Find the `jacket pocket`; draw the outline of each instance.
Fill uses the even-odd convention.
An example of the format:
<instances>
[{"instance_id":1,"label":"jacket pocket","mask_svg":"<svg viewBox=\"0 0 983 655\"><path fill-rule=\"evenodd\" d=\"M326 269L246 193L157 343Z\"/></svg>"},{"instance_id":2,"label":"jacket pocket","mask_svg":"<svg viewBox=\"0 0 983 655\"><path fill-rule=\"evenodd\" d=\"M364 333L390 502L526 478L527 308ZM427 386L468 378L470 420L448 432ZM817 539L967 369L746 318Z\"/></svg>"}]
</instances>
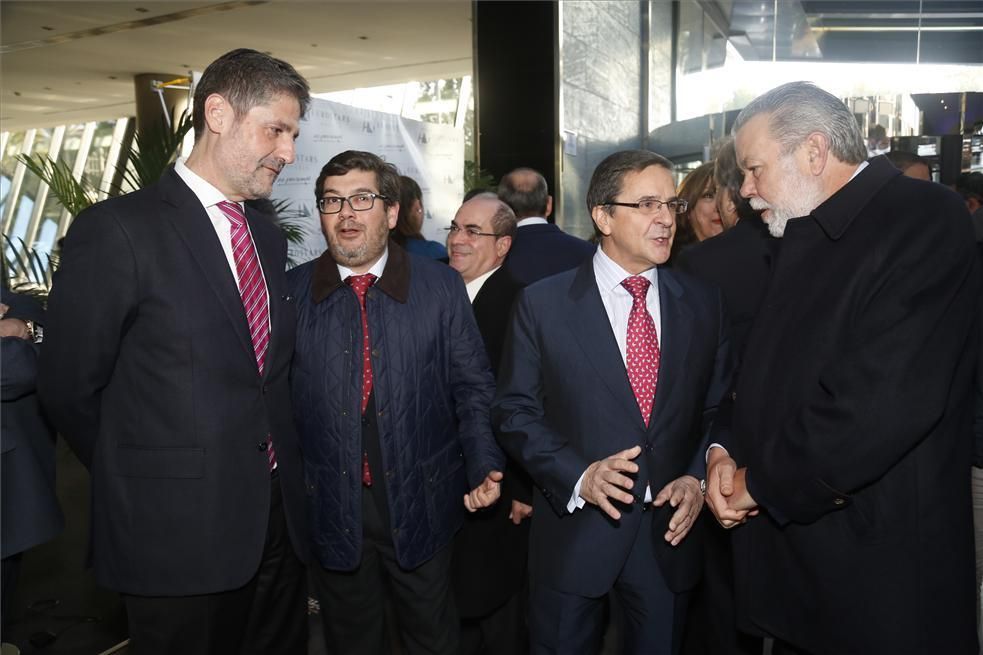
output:
<instances>
[{"instance_id":1,"label":"jacket pocket","mask_svg":"<svg viewBox=\"0 0 983 655\"><path fill-rule=\"evenodd\" d=\"M204 462L205 450L201 448L171 448L118 445L116 449L116 474L123 477L147 478L186 479L202 478L204 474Z\"/></svg>"},{"instance_id":2,"label":"jacket pocket","mask_svg":"<svg viewBox=\"0 0 983 655\"><path fill-rule=\"evenodd\" d=\"M435 454L421 463L421 474L423 479L424 493L430 525L434 533L438 533L446 529L463 505L462 497L467 491L466 472L464 466L463 452L457 442L453 441Z\"/></svg>"}]
</instances>

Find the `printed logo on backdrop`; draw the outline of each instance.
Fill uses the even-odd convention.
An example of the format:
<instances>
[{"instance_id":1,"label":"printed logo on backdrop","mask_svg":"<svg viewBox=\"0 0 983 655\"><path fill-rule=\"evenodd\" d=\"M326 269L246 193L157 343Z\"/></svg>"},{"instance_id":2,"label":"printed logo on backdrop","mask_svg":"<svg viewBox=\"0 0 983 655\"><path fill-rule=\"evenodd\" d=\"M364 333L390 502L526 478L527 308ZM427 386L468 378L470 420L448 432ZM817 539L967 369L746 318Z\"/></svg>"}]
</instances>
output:
<instances>
[{"instance_id":1,"label":"printed logo on backdrop","mask_svg":"<svg viewBox=\"0 0 983 655\"><path fill-rule=\"evenodd\" d=\"M312 99L312 104L301 126L300 135L296 142L296 161L285 168L275 184L271 198L274 202L288 204L280 214L303 233L303 242L288 244L288 254L295 265L317 258L327 248L320 227L320 217L314 204L314 186L321 169L331 157L345 150L363 150L375 153L397 166L401 173L415 179L423 191L425 211L423 233L426 238L443 242L446 236L444 228L448 226L463 197L463 164L464 132L449 125L425 123L390 114L357 108L321 99Z\"/></svg>"}]
</instances>

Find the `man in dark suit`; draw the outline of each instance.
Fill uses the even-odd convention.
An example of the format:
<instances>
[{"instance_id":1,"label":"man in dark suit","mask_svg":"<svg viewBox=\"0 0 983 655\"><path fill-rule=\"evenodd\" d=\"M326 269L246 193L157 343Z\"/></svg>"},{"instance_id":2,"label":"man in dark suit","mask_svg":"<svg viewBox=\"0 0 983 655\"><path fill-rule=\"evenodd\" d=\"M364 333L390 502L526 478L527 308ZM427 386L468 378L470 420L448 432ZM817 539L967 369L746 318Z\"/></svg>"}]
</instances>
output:
<instances>
[{"instance_id":1,"label":"man in dark suit","mask_svg":"<svg viewBox=\"0 0 983 655\"><path fill-rule=\"evenodd\" d=\"M528 648L524 601L529 517L531 513L531 483L518 466L510 460L502 491L502 501L488 511L471 514L456 538L452 572L456 598L462 625L461 653L511 653L519 655ZM508 253L516 228L515 214L491 192L464 202L451 223L447 242L451 266L462 275L493 372L497 375L513 301L522 287L502 265Z\"/></svg>"},{"instance_id":2,"label":"man in dark suit","mask_svg":"<svg viewBox=\"0 0 983 655\"><path fill-rule=\"evenodd\" d=\"M576 267L592 255L595 248L591 243L565 233L547 219L552 212L552 198L549 194L545 178L535 170L527 168L517 168L503 177L498 188L499 198L514 210L518 223L518 229L505 265L514 278L527 285L545 277Z\"/></svg>"},{"instance_id":3,"label":"man in dark suit","mask_svg":"<svg viewBox=\"0 0 983 655\"><path fill-rule=\"evenodd\" d=\"M737 158L745 172L742 194L762 213L772 235L783 238L769 287L748 339L737 385L730 429L718 422L712 439L725 447L710 449L707 498L723 526L743 524L734 535L738 619L744 629L775 637L778 652L857 654L866 653L976 653L972 530L968 473L971 461L972 378L976 359L980 272L960 198L940 185L905 177L882 156L868 161L855 117L839 99L808 83L794 82L774 89L748 104L735 121Z\"/></svg>"},{"instance_id":4,"label":"man in dark suit","mask_svg":"<svg viewBox=\"0 0 983 655\"><path fill-rule=\"evenodd\" d=\"M303 565L308 549L301 454L292 419L287 378L294 343L295 315L286 290L284 238L270 220L241 203L268 196L279 171L295 157L294 139L309 101L308 84L290 65L253 50L235 50L209 64L194 92L195 144L192 153L148 188L97 204L79 215L66 236L61 265L50 299L45 345L41 355L40 392L56 426L92 474L92 557L98 582L121 593L128 613L131 647L135 653L306 653L306 591Z\"/></svg>"},{"instance_id":5,"label":"man in dark suit","mask_svg":"<svg viewBox=\"0 0 983 655\"><path fill-rule=\"evenodd\" d=\"M504 448L527 469L536 487L530 549L532 650L536 653L595 653L601 637L603 596L613 591L623 606L623 653L667 654L677 651L685 608L685 593L698 581L701 565L700 539L686 538L703 504L699 480L704 469L705 432L729 380L729 344L720 294L692 278L657 267L669 258L676 214L686 205L676 198L670 161L649 151L622 151L607 157L593 174L586 199L602 244L593 257L575 269L525 288L517 299L492 414Z\"/></svg>"},{"instance_id":6,"label":"man in dark suit","mask_svg":"<svg viewBox=\"0 0 983 655\"><path fill-rule=\"evenodd\" d=\"M37 358L43 333L43 309L38 301L26 295L11 292L4 286L0 300L0 374L2 378L2 408L0 412L0 442L2 446L2 469L0 475L2 510L0 525L2 532L2 596L0 602L4 627L8 622L22 554L30 548L50 540L60 533L64 526L63 516L55 492L55 452L56 436L42 416L37 395Z\"/></svg>"}]
</instances>

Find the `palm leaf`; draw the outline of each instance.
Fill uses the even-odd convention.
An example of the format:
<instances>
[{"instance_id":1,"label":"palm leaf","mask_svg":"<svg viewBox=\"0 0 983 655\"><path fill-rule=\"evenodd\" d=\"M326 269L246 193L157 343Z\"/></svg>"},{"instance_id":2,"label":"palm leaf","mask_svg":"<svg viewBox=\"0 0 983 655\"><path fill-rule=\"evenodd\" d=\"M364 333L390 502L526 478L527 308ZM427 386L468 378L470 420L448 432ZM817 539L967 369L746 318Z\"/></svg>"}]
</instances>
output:
<instances>
[{"instance_id":1,"label":"palm leaf","mask_svg":"<svg viewBox=\"0 0 983 655\"><path fill-rule=\"evenodd\" d=\"M176 157L187 133L192 128L192 118L185 111L172 126L168 126L163 119L156 125L142 132L138 132L135 137L135 145L131 147L124 160L116 166L125 184L131 190L141 189L157 181Z\"/></svg>"},{"instance_id":2,"label":"palm leaf","mask_svg":"<svg viewBox=\"0 0 983 655\"><path fill-rule=\"evenodd\" d=\"M22 238L17 237L16 242L4 233L3 238L6 244L4 255L4 274L7 280L7 286L13 291L30 294L45 303L51 287L54 270L57 266L57 257L52 255L44 255L34 248L29 248Z\"/></svg>"},{"instance_id":3,"label":"palm leaf","mask_svg":"<svg viewBox=\"0 0 983 655\"><path fill-rule=\"evenodd\" d=\"M45 184L69 213L74 216L95 202L97 195L96 189L83 175L80 180L73 177L72 170L65 162L52 160L42 155L29 156L21 154L15 158Z\"/></svg>"}]
</instances>

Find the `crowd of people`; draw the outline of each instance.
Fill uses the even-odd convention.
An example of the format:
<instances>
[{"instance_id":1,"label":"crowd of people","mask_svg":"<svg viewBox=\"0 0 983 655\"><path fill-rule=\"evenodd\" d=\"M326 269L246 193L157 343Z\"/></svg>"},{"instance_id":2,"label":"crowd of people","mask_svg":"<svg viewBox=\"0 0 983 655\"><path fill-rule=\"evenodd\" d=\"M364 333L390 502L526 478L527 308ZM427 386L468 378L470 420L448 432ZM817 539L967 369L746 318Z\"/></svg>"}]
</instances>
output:
<instances>
[{"instance_id":1,"label":"crowd of people","mask_svg":"<svg viewBox=\"0 0 983 655\"><path fill-rule=\"evenodd\" d=\"M131 653L144 654L307 654L309 595L316 599L328 653L597 653L612 622L617 653L762 654L765 638L779 655L977 654L978 577L975 588L970 468L983 457L983 409L981 248L966 209L983 196L920 179L919 161L868 156L856 119L840 100L810 83L786 83L749 103L715 156L676 185L672 161L648 150L615 151L596 166L586 191L594 243L566 234L556 226L547 181L535 169L519 168L465 198L447 229L446 245L424 239L422 189L376 153L346 150L328 160L312 188L327 248L319 258L286 271L286 243L274 223L250 202L268 197L278 174L295 159L294 142L310 100L308 84L288 62L240 48L208 65L194 91L194 148L151 187L94 205L71 223L44 321L43 345L18 324L4 325L4 601L8 583L8 337L28 342L44 412L92 475L91 561L98 583L121 594L127 612Z\"/></svg>"}]
</instances>

